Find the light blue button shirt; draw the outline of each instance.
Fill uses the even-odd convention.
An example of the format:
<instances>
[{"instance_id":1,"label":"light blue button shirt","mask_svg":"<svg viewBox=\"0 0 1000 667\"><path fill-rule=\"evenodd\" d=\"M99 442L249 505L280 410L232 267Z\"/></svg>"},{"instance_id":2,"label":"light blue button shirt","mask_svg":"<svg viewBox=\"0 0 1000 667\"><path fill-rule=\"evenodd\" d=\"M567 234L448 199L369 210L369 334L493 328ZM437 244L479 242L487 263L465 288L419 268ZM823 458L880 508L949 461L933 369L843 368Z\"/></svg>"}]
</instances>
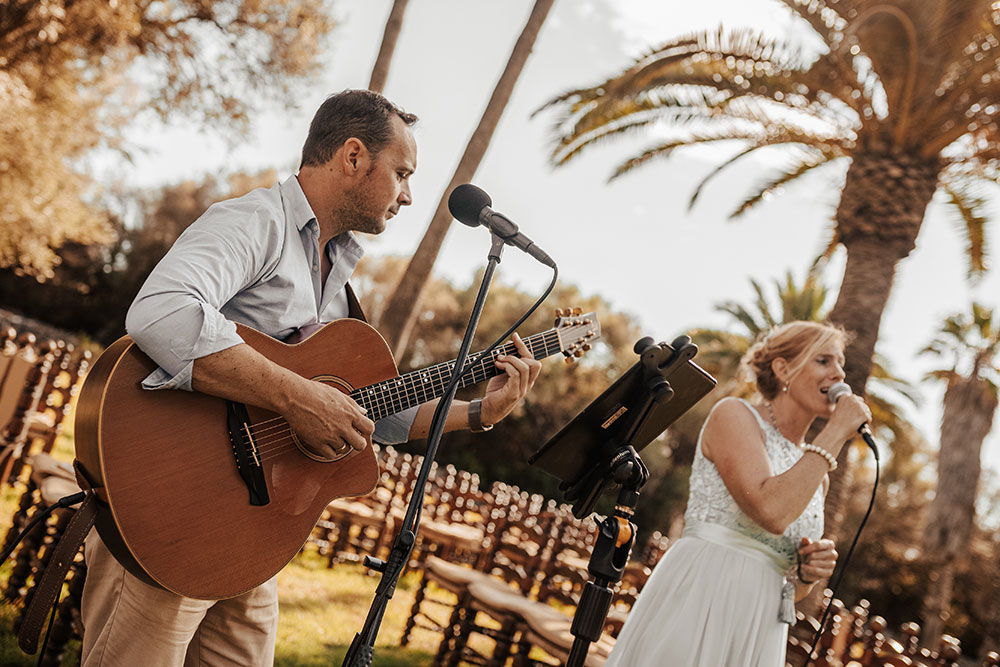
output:
<instances>
[{"instance_id":1,"label":"light blue button shirt","mask_svg":"<svg viewBox=\"0 0 1000 667\"><path fill-rule=\"evenodd\" d=\"M295 175L272 187L257 189L241 197L214 204L182 234L146 280L125 317L127 331L139 347L160 366L142 382L145 389L180 389L190 391L194 360L242 343L234 323L239 322L282 340L302 326L339 319L348 316L346 285L364 251L350 231L333 238L325 248L331 267L326 283L322 284L318 223ZM374 437L385 445L406 442L417 408L378 421Z\"/></svg>"}]
</instances>

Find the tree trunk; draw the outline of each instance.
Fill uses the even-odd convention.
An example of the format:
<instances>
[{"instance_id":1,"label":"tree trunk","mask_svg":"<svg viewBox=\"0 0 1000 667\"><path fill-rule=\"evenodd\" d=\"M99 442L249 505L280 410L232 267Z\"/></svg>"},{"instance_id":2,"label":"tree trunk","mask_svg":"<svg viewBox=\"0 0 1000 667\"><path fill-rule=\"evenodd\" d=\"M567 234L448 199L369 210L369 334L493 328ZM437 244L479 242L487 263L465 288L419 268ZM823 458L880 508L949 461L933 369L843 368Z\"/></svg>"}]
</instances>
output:
<instances>
[{"instance_id":1,"label":"tree trunk","mask_svg":"<svg viewBox=\"0 0 1000 667\"><path fill-rule=\"evenodd\" d=\"M368 89L381 93L384 89L387 80L390 64L401 29L404 13L409 0L394 0L385 28L380 48L372 73Z\"/></svg>"},{"instance_id":2,"label":"tree trunk","mask_svg":"<svg viewBox=\"0 0 1000 667\"><path fill-rule=\"evenodd\" d=\"M915 246L926 208L934 193L941 165L940 160L918 161L906 155L859 153L854 156L848 172L836 215L837 233L847 252L847 262L837 301L829 316L830 321L843 327L853 336L846 350L846 380L856 393L863 395L870 372L881 319L891 291L897 263L908 255ZM839 544L842 554L846 554L847 544L840 544L843 521L853 477L848 458L850 447L844 447L838 459L838 468L830 476L830 484L825 503L825 535ZM815 586L808 598L801 603L803 612L817 617L821 609L824 586ZM813 438L826 422L816 420L807 437Z\"/></svg>"},{"instance_id":3,"label":"tree trunk","mask_svg":"<svg viewBox=\"0 0 1000 667\"><path fill-rule=\"evenodd\" d=\"M970 378L957 377L950 382L944 397L938 464L938 480L936 493L930 508L923 541L924 556L933 571L943 579L965 560L969 548L974 521L976 496L981 470L981 450L983 442L990 431L997 406L997 398L974 370ZM951 586L937 585L929 588L924 600L922 644L926 646L936 646L950 607Z\"/></svg>"},{"instance_id":4,"label":"tree trunk","mask_svg":"<svg viewBox=\"0 0 1000 667\"><path fill-rule=\"evenodd\" d=\"M926 208L935 191L941 164L938 159L920 161L905 155L863 154L856 154L849 169L836 216L838 237L847 250L847 265L837 301L829 317L831 321L844 327L853 337L846 350L846 380L856 393L863 396L870 371L882 315L891 291L897 263L909 254L915 246ZM845 447L841 452L838 470L833 473L826 501L825 522L827 535L839 539L846 505L846 491L850 488L852 476L848 460L849 449Z\"/></svg>"},{"instance_id":5,"label":"tree trunk","mask_svg":"<svg viewBox=\"0 0 1000 667\"><path fill-rule=\"evenodd\" d=\"M380 332L385 337L396 358L400 358L406 347L410 333L418 315L421 298L437 256L452 221L447 205L448 196L457 185L467 182L473 177L485 154L492 136L513 91L514 86L524 66L543 23L555 0L536 0L524 29L515 44L506 67L499 80L450 182L443 193L431 222L378 323Z\"/></svg>"},{"instance_id":6,"label":"tree trunk","mask_svg":"<svg viewBox=\"0 0 1000 667\"><path fill-rule=\"evenodd\" d=\"M992 602L988 608L989 610L985 625L985 639L981 647L979 658L985 661L990 652L1000 652L1000 568L994 577L993 586Z\"/></svg>"},{"instance_id":7,"label":"tree trunk","mask_svg":"<svg viewBox=\"0 0 1000 667\"><path fill-rule=\"evenodd\" d=\"M927 585L922 616L921 645L930 648L938 647L938 640L950 615L950 601L953 593L956 564L952 558L938 564L934 571L930 572L930 580Z\"/></svg>"}]
</instances>

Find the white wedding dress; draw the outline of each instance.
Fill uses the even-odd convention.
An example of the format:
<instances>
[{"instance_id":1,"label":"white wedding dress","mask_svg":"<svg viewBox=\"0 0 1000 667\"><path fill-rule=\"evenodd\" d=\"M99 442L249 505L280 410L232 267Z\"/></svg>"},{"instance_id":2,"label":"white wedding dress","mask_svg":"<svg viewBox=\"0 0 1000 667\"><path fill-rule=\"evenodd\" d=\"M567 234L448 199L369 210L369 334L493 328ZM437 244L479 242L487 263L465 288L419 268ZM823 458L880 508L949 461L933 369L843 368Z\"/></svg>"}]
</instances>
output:
<instances>
[{"instance_id":1,"label":"white wedding dress","mask_svg":"<svg viewBox=\"0 0 1000 667\"><path fill-rule=\"evenodd\" d=\"M794 623L794 586L797 550L802 536L818 541L823 531L823 489L819 487L805 510L782 535L771 534L752 521L739 509L723 482L714 464L702 455L700 436L690 476L690 487L683 537L670 547L653 572L630 614L604 667L783 667L788 623ZM764 420L748 402L742 401L756 418L764 435L765 447L774 475L788 470L804 452Z\"/></svg>"}]
</instances>

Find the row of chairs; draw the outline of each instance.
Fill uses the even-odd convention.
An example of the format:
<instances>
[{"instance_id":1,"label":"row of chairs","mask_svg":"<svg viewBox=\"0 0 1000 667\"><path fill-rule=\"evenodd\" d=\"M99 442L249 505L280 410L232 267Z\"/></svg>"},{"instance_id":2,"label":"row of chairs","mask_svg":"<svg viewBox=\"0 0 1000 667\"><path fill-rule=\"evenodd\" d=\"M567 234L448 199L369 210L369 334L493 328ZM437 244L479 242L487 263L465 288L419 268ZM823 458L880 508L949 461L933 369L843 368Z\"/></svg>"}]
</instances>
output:
<instances>
[{"instance_id":1,"label":"row of chairs","mask_svg":"<svg viewBox=\"0 0 1000 667\"><path fill-rule=\"evenodd\" d=\"M421 546L428 553L413 560L423 574L401 643L407 644L418 627L436 632L442 636L433 664L534 665L553 664L542 660L566 661L572 645L569 614L585 579L583 555L589 552L592 522L576 522L566 515L566 508L506 485L496 483L484 497L484 504L493 503L484 522L485 545L472 560L471 550L455 550L459 563L440 558L429 540ZM830 621L819 642L814 666L958 667L962 651L958 639L945 635L934 649L919 646L920 626L907 622L891 637L884 619L871 614L866 600L849 610L838 600L833 601ZM26 605L57 541L74 510L68 507L51 516L43 529L33 531L14 554L11 572L2 590L6 600ZM38 453L29 460L30 475L4 542L5 548L36 513L77 489L70 465ZM655 535L635 550L601 641L592 646L586 665L601 666L628 610L666 545L664 537ZM78 554L57 612L51 639L40 664L60 665L68 638L79 635L79 601L87 568ZM800 613L788 640L788 665L803 665L819 621ZM493 640L489 653L473 649L471 638L478 633ZM991 652L979 664L983 667L1000 667L1000 656ZM472 479L446 468L444 488L455 488L447 478ZM428 513L439 515L446 510L435 506Z\"/></svg>"},{"instance_id":2,"label":"row of chairs","mask_svg":"<svg viewBox=\"0 0 1000 667\"><path fill-rule=\"evenodd\" d=\"M586 567L597 528L593 520L575 521L570 507L500 482L482 490L477 475L433 463L424 497L425 506L411 563L423 575L400 643L407 645L418 628L442 634L436 664L455 664L459 661L501 664L508 657L525 658L533 645L558 659L567 655L573 639L569 631L572 611L589 576ZM328 556L328 564L358 559L363 552L383 558L410 496L422 459L387 447L377 450L383 474L376 492L366 498L332 502L311 540ZM630 607L668 543L665 537L657 533L636 549L620 586L606 627L608 636L593 649L594 660L607 653ZM467 640L474 634L485 634L495 641L492 656L477 655ZM477 623L477 613L489 618Z\"/></svg>"},{"instance_id":3,"label":"row of chairs","mask_svg":"<svg viewBox=\"0 0 1000 667\"><path fill-rule=\"evenodd\" d=\"M21 610L15 620L13 631L17 633L41 576L50 560L55 547L76 510L74 506L55 510L41 526L37 526L26 535L11 556L12 564L10 573L2 589L3 601L16 605ZM72 466L45 453L36 453L26 461L26 469L30 471L7 533L3 541L4 553L12 546L17 536L33 518L62 498L79 492ZM70 568L62 597L57 602L49 640L41 654L38 664L44 667L56 667L62 663L69 639L81 637L80 604L86 572L82 549L76 556Z\"/></svg>"},{"instance_id":4,"label":"row of chairs","mask_svg":"<svg viewBox=\"0 0 1000 667\"><path fill-rule=\"evenodd\" d=\"M956 667L975 664L967 659L963 660L961 644L957 638L944 634L935 648L921 647L919 643L921 628L916 622L903 623L893 638L883 617L871 614L869 601L863 600L849 610L840 600L834 599L831 604L830 619L817 645L811 665L815 667L842 667L846 665L853 667ZM798 612L796 624L788 635L787 662L793 667L804 665L819 625L816 619ZM981 667L1000 667L1000 653L989 651L977 665Z\"/></svg>"},{"instance_id":5,"label":"row of chairs","mask_svg":"<svg viewBox=\"0 0 1000 667\"><path fill-rule=\"evenodd\" d=\"M407 646L417 630L429 630L442 636L433 664L544 664L535 647L557 661L567 659L573 641L569 619L587 579L587 560L595 533L593 520L575 521L568 507L499 482L481 490L478 477L450 466L434 467L425 494L426 507L411 565L421 570L421 579L400 643ZM839 600L834 600L832 619L819 643L815 666L957 667L962 648L956 638L945 635L935 648L919 647L919 625L905 623L892 639L883 618L869 614L867 600L848 611ZM332 503L313 540L330 551L330 565L341 560L356 560L363 552L384 557L396 523L401 517L422 459L387 448L378 451L383 474L377 492L364 499ZM601 640L592 647L587 665L601 665L638 593L669 543L663 535L657 533L636 548L620 585ZM819 622L799 612L799 621L789 634L788 665L803 665ZM482 653L483 642L469 642L478 633L493 640L489 654ZM982 663L982 667L999 667L1000 657L990 652Z\"/></svg>"},{"instance_id":6,"label":"row of chairs","mask_svg":"<svg viewBox=\"0 0 1000 667\"><path fill-rule=\"evenodd\" d=\"M73 398L79 390L90 363L91 353L64 341L38 341L29 331L19 335L12 327L2 327L0 331L0 487L18 478L22 471L25 459L35 451L51 452L68 416Z\"/></svg>"}]
</instances>

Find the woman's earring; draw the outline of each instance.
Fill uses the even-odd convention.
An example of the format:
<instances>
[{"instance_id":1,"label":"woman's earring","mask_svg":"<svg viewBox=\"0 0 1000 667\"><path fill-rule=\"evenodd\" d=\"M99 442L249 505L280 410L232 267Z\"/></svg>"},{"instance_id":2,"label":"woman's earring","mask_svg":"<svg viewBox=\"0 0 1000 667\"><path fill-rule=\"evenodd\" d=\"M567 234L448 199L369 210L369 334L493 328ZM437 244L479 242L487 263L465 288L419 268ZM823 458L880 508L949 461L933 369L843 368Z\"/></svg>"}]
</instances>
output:
<instances>
[{"instance_id":1,"label":"woman's earring","mask_svg":"<svg viewBox=\"0 0 1000 667\"><path fill-rule=\"evenodd\" d=\"M782 388L782 392L787 393L788 389L788 385L786 383Z\"/></svg>"}]
</instances>

